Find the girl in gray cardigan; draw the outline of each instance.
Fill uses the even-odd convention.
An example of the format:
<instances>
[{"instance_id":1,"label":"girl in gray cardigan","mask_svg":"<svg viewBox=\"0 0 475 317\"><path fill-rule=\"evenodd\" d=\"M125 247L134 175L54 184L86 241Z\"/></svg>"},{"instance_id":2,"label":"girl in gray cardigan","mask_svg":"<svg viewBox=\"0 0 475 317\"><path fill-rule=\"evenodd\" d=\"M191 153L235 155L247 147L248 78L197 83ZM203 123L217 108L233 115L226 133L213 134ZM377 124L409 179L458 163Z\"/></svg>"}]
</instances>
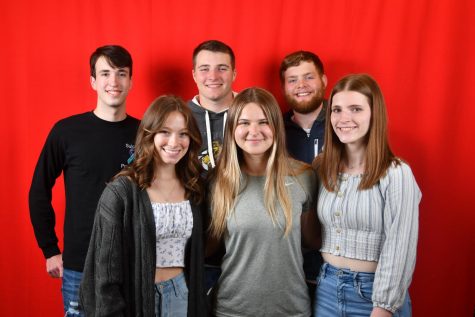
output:
<instances>
[{"instance_id":1,"label":"girl in gray cardigan","mask_svg":"<svg viewBox=\"0 0 475 317\"><path fill-rule=\"evenodd\" d=\"M99 202L88 252L80 291L81 303L87 316L206 316L206 300L203 284L203 254L202 205L204 192L200 178L200 164L197 158L201 143L200 134L191 112L180 98L172 96L163 96L156 99L145 112L136 138L135 161L121 172L106 187Z\"/></svg>"}]
</instances>

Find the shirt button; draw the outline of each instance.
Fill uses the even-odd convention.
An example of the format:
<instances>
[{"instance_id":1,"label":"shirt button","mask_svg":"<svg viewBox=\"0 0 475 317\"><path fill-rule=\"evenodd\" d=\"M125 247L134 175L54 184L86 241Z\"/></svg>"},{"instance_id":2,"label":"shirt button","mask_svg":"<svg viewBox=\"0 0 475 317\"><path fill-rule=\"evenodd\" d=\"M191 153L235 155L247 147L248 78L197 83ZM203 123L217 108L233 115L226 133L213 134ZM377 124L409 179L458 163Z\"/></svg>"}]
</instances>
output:
<instances>
[{"instance_id":1,"label":"shirt button","mask_svg":"<svg viewBox=\"0 0 475 317\"><path fill-rule=\"evenodd\" d=\"M339 217L340 215L340 211L336 211L335 214L335 216Z\"/></svg>"},{"instance_id":2,"label":"shirt button","mask_svg":"<svg viewBox=\"0 0 475 317\"><path fill-rule=\"evenodd\" d=\"M340 248L341 247L337 246L335 248L338 252Z\"/></svg>"},{"instance_id":3,"label":"shirt button","mask_svg":"<svg viewBox=\"0 0 475 317\"><path fill-rule=\"evenodd\" d=\"M336 231L337 233L341 233L341 229L337 229Z\"/></svg>"},{"instance_id":4,"label":"shirt button","mask_svg":"<svg viewBox=\"0 0 475 317\"><path fill-rule=\"evenodd\" d=\"M337 195L339 197L343 197L343 192L339 191Z\"/></svg>"}]
</instances>

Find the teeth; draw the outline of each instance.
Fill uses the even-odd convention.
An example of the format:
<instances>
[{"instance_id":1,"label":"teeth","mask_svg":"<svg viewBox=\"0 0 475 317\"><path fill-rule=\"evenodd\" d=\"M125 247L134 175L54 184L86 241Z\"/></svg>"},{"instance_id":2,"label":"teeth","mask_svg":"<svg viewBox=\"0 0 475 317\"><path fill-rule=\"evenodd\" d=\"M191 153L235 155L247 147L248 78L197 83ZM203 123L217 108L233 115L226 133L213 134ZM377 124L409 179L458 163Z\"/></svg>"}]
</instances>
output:
<instances>
[{"instance_id":1,"label":"teeth","mask_svg":"<svg viewBox=\"0 0 475 317\"><path fill-rule=\"evenodd\" d=\"M300 97L306 96L310 95L310 92L305 92L303 93L297 93L297 96Z\"/></svg>"},{"instance_id":2,"label":"teeth","mask_svg":"<svg viewBox=\"0 0 475 317\"><path fill-rule=\"evenodd\" d=\"M181 151L178 149L167 149L163 148L164 151L168 153L175 154L179 153Z\"/></svg>"},{"instance_id":3,"label":"teeth","mask_svg":"<svg viewBox=\"0 0 475 317\"><path fill-rule=\"evenodd\" d=\"M350 131L356 127L340 127L339 129L344 132L346 132Z\"/></svg>"}]
</instances>

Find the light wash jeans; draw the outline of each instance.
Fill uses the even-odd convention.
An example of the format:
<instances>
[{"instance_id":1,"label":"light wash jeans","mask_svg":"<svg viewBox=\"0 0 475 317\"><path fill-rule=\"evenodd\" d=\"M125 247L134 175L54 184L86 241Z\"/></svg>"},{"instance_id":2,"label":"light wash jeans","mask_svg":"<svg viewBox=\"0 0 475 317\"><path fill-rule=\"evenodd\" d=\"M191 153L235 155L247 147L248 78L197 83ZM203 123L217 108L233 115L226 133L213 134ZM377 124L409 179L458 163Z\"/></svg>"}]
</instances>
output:
<instances>
[{"instance_id":1,"label":"light wash jeans","mask_svg":"<svg viewBox=\"0 0 475 317\"><path fill-rule=\"evenodd\" d=\"M317 287L314 308L314 317L369 317L374 306L371 299L373 289L374 273L355 272L347 269L339 269L325 262L321 268L319 276L317 279ZM398 317L412 317L412 309L408 292L402 306L393 316Z\"/></svg>"},{"instance_id":2,"label":"light wash jeans","mask_svg":"<svg viewBox=\"0 0 475 317\"><path fill-rule=\"evenodd\" d=\"M84 317L84 312L81 311L79 305L79 288L83 273L81 272L65 269L63 270L62 287L63 304L64 306L65 316Z\"/></svg>"},{"instance_id":3,"label":"light wash jeans","mask_svg":"<svg viewBox=\"0 0 475 317\"><path fill-rule=\"evenodd\" d=\"M169 280L161 282L155 284L155 317L186 317L188 309L188 289L185 280L184 272Z\"/></svg>"}]
</instances>

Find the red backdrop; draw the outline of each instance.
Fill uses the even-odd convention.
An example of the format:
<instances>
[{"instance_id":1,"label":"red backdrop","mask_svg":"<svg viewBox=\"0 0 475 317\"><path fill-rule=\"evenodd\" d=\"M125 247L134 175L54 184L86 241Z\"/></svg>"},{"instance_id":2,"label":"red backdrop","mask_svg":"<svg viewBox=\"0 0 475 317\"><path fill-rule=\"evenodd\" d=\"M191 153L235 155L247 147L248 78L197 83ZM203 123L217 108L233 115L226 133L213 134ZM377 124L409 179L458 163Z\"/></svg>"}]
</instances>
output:
<instances>
[{"instance_id":1,"label":"red backdrop","mask_svg":"<svg viewBox=\"0 0 475 317\"><path fill-rule=\"evenodd\" d=\"M134 86L128 98L128 113L138 117L155 97L164 93L174 93L188 100L196 93L191 74L191 52L199 42L212 38L222 40L232 46L237 56L237 91L249 86L261 86L272 91L282 101L278 77L279 63L286 54L299 49L315 51L324 61L330 86L347 73L368 72L381 84L387 102L390 121L390 137L394 151L411 165L423 193L420 211L420 234L417 263L411 291L415 316L472 316L475 304L474 248L475 222L472 182L475 178L472 162L475 153L471 128L475 118L475 90L472 86L475 69L475 2L471 0L327 1L312 0L290 1L268 0L213 1L154 1L150 0L120 1L5 0L0 3L0 33L3 44L0 53L3 72L0 79L1 105L0 130L4 148L1 156L0 219L0 316L62 316L60 281L50 279L45 272L45 262L34 238L27 207L27 193L36 161L47 134L55 121L69 115L94 109L96 96L89 84L88 57L96 47L106 44L121 44L131 51L134 59ZM61 181L55 190L54 204L59 212L57 230L61 236L64 200Z\"/></svg>"}]
</instances>

